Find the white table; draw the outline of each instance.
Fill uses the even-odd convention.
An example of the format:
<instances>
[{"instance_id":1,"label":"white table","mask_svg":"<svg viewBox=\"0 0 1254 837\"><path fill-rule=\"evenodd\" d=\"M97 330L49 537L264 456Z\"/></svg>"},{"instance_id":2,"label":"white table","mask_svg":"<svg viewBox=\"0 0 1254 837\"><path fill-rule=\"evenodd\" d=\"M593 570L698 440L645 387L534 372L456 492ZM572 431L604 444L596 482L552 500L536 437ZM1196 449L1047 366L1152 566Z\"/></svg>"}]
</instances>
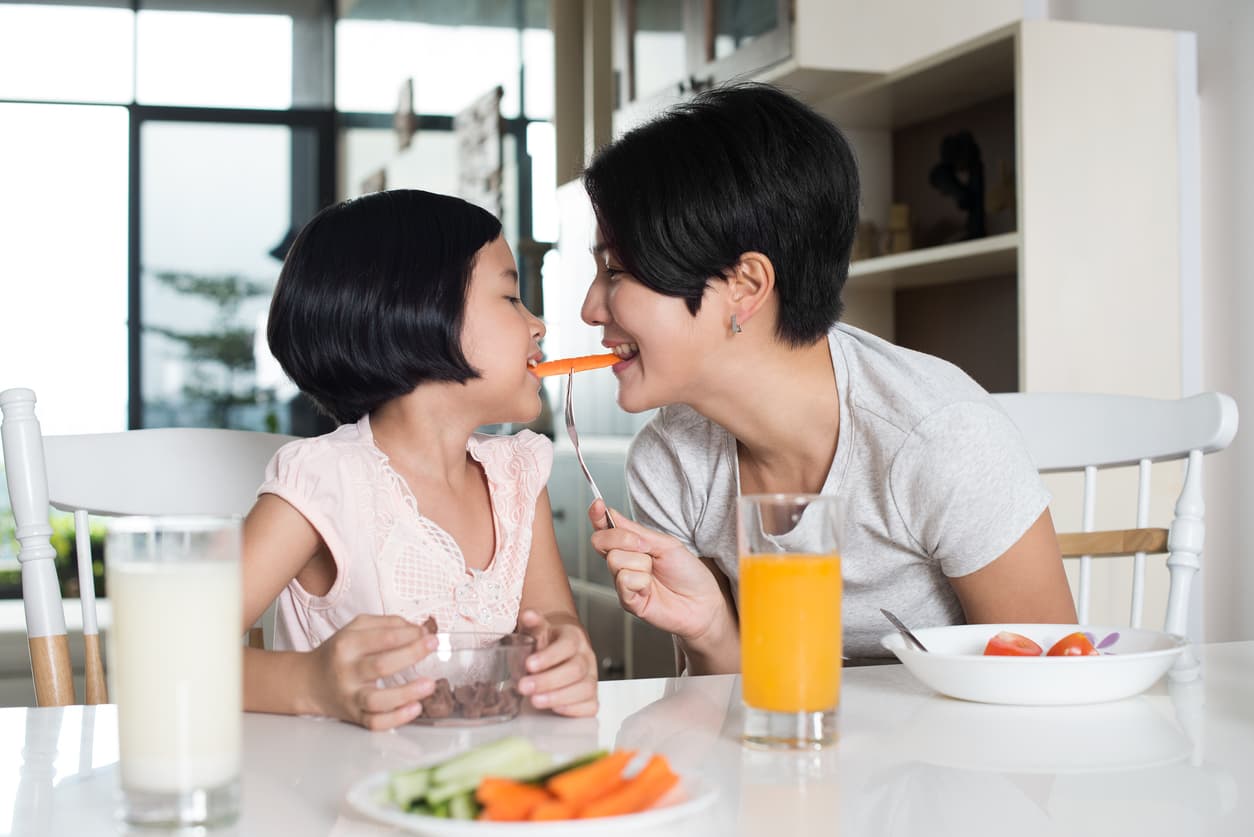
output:
<instances>
[{"instance_id":1,"label":"white table","mask_svg":"<svg viewBox=\"0 0 1254 837\"><path fill-rule=\"evenodd\" d=\"M738 677L728 676L611 682L601 685L601 711L596 719L573 720L529 713L508 724L470 730L413 728L377 734L329 720L246 714L242 820L226 833L291 836L394 833L357 816L344 801L346 788L373 771L402 767L508 733L526 734L547 750L572 754L610 745L662 751L680 771L695 771L719 786L719 800L707 813L671 828L673 834L892 836L1165 835L1254 835L1254 641L1201 646L1201 677L1187 684L1163 681L1143 696L1111 704L1049 709L986 706L945 699L923 688L899 665L846 671L838 746L820 754L778 754L745 750L737 740L741 715ZM0 708L0 832L33 836L117 834L111 815L117 779L116 711L104 706L57 709Z\"/></svg>"}]
</instances>

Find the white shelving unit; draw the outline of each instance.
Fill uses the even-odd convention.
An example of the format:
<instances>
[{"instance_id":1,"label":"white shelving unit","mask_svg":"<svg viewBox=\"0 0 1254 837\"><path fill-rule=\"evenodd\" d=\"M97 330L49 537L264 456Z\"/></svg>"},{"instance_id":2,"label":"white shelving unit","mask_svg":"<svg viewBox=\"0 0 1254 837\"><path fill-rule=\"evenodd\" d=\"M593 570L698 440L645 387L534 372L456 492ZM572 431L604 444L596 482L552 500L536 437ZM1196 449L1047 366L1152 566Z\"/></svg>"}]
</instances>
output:
<instances>
[{"instance_id":1,"label":"white shelving unit","mask_svg":"<svg viewBox=\"0 0 1254 837\"><path fill-rule=\"evenodd\" d=\"M907 288L971 280L1013 273L1017 268L1021 236L1016 231L973 240L919 249L857 261L851 264L848 276L848 286L852 288L876 287Z\"/></svg>"},{"instance_id":2,"label":"white shelving unit","mask_svg":"<svg viewBox=\"0 0 1254 837\"><path fill-rule=\"evenodd\" d=\"M1013 206L990 220L987 237L855 261L850 270L847 319L899 343L954 360L991 389L1105 391L1165 397L1179 396L1182 346L1179 299L1199 274L1185 254L1194 219L1186 210L1191 167L1186 139L1196 128L1196 75L1192 34L1031 19L1008 25L848 88L806 90L806 99L843 129L855 148L863 180L863 216L885 228L890 203L907 202L915 219L943 211L942 197L927 185L928 168L937 158L940 137L968 127L981 145L987 187L997 175L999 163L1012 170ZM762 78L789 77L777 67ZM972 345L972 334L986 335L984 345Z\"/></svg>"}]
</instances>

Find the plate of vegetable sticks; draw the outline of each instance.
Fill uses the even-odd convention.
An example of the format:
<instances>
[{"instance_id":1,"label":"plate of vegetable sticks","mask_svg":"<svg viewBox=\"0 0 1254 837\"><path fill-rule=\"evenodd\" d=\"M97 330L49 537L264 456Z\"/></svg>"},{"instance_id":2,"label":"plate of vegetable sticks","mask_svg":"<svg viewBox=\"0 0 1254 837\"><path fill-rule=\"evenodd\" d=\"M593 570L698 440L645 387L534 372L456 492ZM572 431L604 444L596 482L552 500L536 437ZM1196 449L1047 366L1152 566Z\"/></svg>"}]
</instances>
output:
<instances>
[{"instance_id":1,"label":"plate of vegetable sticks","mask_svg":"<svg viewBox=\"0 0 1254 837\"><path fill-rule=\"evenodd\" d=\"M519 736L509 736L435 763L372 774L350 788L346 800L360 814L414 833L432 835L487 835L566 834L634 831L687 817L711 805L717 794L716 788L697 777L674 772L663 755L639 753L629 750L597 751L573 758L555 758Z\"/></svg>"}]
</instances>

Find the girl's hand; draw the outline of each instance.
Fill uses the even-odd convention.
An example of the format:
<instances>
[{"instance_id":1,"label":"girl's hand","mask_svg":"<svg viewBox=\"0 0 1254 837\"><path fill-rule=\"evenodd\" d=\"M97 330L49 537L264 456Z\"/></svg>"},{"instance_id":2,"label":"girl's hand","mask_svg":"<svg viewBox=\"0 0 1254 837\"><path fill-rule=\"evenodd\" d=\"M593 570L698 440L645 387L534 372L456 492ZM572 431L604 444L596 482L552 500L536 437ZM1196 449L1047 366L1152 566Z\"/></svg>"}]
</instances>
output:
<instances>
[{"instance_id":1,"label":"girl's hand","mask_svg":"<svg viewBox=\"0 0 1254 837\"><path fill-rule=\"evenodd\" d=\"M549 709L560 715L575 717L594 716L598 710L596 658L585 631L576 624L551 622L535 610L527 609L520 614L519 627L525 633L536 638L537 651L526 659L527 674L519 683L519 690L538 709Z\"/></svg>"},{"instance_id":2,"label":"girl's hand","mask_svg":"<svg viewBox=\"0 0 1254 837\"><path fill-rule=\"evenodd\" d=\"M360 615L330 637L309 654L309 679L306 687L317 713L361 725L372 730L390 729L413 720L421 711L420 700L433 692L434 684L430 678L417 678L403 685L380 687L379 680L396 674L415 664L436 648L437 640L422 627L397 616Z\"/></svg>"},{"instance_id":3,"label":"girl's hand","mask_svg":"<svg viewBox=\"0 0 1254 837\"><path fill-rule=\"evenodd\" d=\"M734 620L719 582L709 567L671 536L643 527L617 510L610 510L617 528L611 529L605 527L605 505L596 500L589 509L589 516L596 530L591 539L593 548L605 556L622 607L655 627L673 634L686 644L695 646L718 642L716 638L734 629Z\"/></svg>"}]
</instances>

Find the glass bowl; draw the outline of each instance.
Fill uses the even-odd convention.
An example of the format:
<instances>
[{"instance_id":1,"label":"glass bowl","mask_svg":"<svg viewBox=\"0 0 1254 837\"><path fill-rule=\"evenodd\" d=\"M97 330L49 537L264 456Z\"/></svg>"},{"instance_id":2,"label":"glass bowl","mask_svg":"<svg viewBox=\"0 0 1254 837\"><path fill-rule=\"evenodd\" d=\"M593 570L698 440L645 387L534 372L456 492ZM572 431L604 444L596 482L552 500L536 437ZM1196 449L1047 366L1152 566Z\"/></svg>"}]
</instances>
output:
<instances>
[{"instance_id":1,"label":"glass bowl","mask_svg":"<svg viewBox=\"0 0 1254 837\"><path fill-rule=\"evenodd\" d=\"M517 633L439 632L437 649L407 671L403 679L410 680L416 677L427 677L436 682L436 691L422 701L423 711L412 723L431 726L471 726L511 720L519 713L523 700L517 683L525 673L525 659L536 650L535 638Z\"/></svg>"}]
</instances>

